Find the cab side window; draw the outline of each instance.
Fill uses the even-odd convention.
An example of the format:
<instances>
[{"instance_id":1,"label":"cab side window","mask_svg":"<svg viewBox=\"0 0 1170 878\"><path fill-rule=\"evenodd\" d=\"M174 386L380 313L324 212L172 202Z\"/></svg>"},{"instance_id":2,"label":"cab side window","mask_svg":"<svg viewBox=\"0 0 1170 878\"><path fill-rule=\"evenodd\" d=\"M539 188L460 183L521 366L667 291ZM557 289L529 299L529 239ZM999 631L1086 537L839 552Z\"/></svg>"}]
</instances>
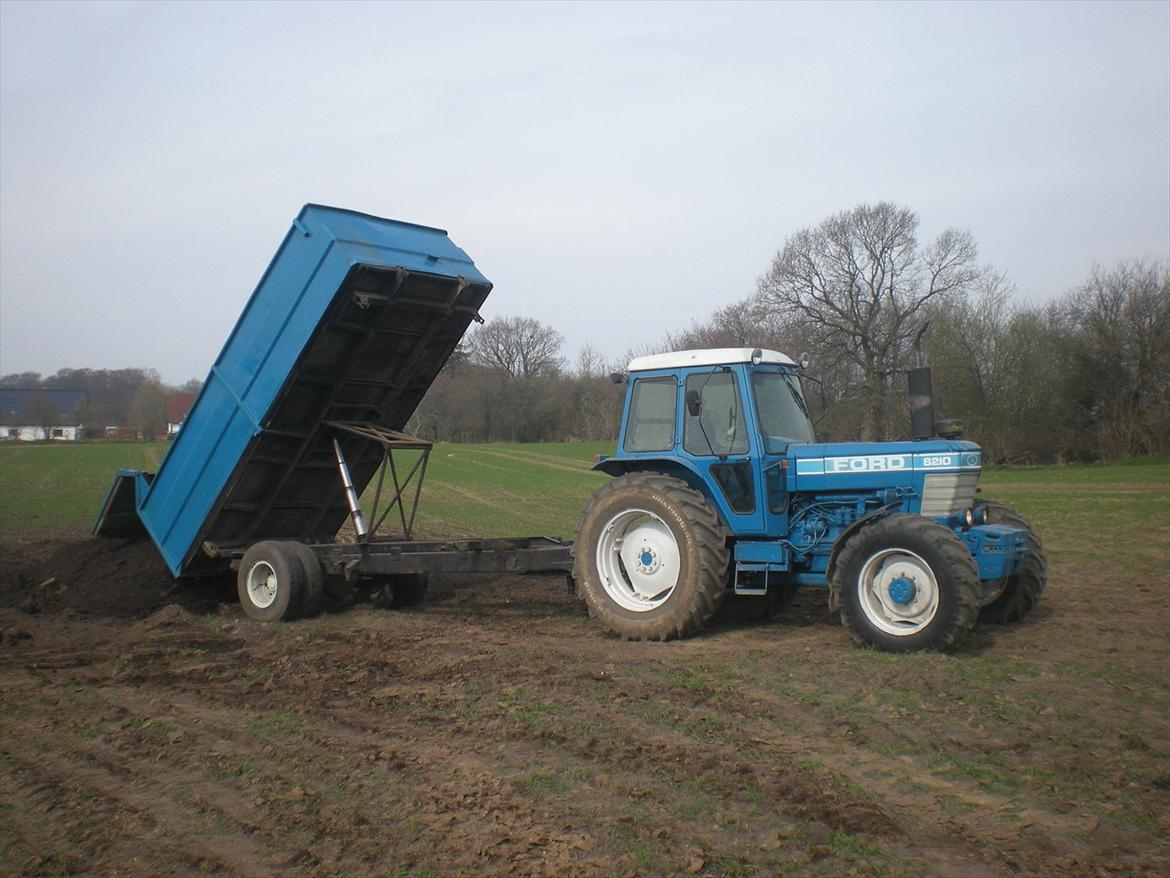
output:
<instances>
[{"instance_id":1,"label":"cab side window","mask_svg":"<svg viewBox=\"0 0 1170 878\"><path fill-rule=\"evenodd\" d=\"M675 378L669 377L637 379L634 383L623 448L630 452L661 451L671 450L674 446L677 399L677 383Z\"/></svg>"},{"instance_id":2,"label":"cab side window","mask_svg":"<svg viewBox=\"0 0 1170 878\"><path fill-rule=\"evenodd\" d=\"M696 373L687 377L686 392L698 391L702 402L701 410L698 416L687 414L684 430L684 449L694 455L720 455L743 454L748 451L748 431L743 416L735 375L729 372Z\"/></svg>"}]
</instances>

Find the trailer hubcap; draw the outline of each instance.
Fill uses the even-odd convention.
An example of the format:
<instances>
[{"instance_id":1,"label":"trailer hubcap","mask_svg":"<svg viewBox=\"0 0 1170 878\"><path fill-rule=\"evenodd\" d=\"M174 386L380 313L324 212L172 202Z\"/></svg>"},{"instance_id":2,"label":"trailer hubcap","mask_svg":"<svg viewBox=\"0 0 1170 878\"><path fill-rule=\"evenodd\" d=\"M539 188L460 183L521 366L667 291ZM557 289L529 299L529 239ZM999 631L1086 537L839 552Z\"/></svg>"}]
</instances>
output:
<instances>
[{"instance_id":1,"label":"trailer hubcap","mask_svg":"<svg viewBox=\"0 0 1170 878\"><path fill-rule=\"evenodd\" d=\"M933 620L939 608L939 588L937 580L929 564L915 553L902 549L886 549L875 553L863 565L857 585L861 608L870 622L885 633L897 636L910 636L921 630Z\"/></svg>"},{"instance_id":2,"label":"trailer hubcap","mask_svg":"<svg viewBox=\"0 0 1170 878\"><path fill-rule=\"evenodd\" d=\"M278 579L274 569L267 561L259 561L253 565L248 574L247 587L249 598L255 606L261 609L266 608L275 601L278 589Z\"/></svg>"},{"instance_id":3,"label":"trailer hubcap","mask_svg":"<svg viewBox=\"0 0 1170 878\"><path fill-rule=\"evenodd\" d=\"M596 561L601 583L609 597L624 609L640 612L652 610L666 602L677 584L680 567L679 545L670 529L660 517L646 510L630 509L615 515L604 527L596 549Z\"/></svg>"}]
</instances>

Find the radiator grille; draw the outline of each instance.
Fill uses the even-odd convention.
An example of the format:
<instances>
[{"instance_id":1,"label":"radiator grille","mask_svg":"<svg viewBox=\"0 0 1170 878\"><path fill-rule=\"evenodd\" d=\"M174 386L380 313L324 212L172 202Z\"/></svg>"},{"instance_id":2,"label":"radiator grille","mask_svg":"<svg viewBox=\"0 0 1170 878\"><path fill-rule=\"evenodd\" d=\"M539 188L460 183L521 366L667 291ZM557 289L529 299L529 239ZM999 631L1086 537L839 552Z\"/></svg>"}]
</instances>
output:
<instances>
[{"instance_id":1,"label":"radiator grille","mask_svg":"<svg viewBox=\"0 0 1170 878\"><path fill-rule=\"evenodd\" d=\"M975 495L979 476L978 472L949 474L934 474L926 475L920 514L929 517L944 517L961 515L972 505Z\"/></svg>"}]
</instances>

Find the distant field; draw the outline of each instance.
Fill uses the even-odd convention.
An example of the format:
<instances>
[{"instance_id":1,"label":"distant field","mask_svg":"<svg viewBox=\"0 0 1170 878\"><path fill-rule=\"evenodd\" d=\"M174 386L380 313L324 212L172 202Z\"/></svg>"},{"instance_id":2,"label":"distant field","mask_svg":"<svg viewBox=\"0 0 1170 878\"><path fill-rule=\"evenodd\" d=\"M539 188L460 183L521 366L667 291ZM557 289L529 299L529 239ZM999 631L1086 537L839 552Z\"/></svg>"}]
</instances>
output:
<instances>
[{"instance_id":1,"label":"distant field","mask_svg":"<svg viewBox=\"0 0 1170 878\"><path fill-rule=\"evenodd\" d=\"M596 455L614 451L611 442L544 444L437 445L432 452L417 521L418 530L427 534L457 536L571 535L583 504L606 477L588 470ZM77 529L91 524L117 469L125 467L155 471L170 447L165 443L100 443L72 445L7 444L0 447L0 532ZM1166 495L1170 487L1170 462L1140 461L1117 465L1088 465L987 470L982 477L983 494L1015 504L1026 514L1057 525L1121 527L1136 516L1170 529Z\"/></svg>"},{"instance_id":2,"label":"distant field","mask_svg":"<svg viewBox=\"0 0 1170 878\"><path fill-rule=\"evenodd\" d=\"M564 443L552 444L437 445L431 453L417 525L422 532L454 536L570 535L582 505L605 477L588 471L596 454L613 452L611 443ZM90 526L119 467L155 471L168 451L167 443L34 444L0 445L0 532L74 529Z\"/></svg>"}]
</instances>

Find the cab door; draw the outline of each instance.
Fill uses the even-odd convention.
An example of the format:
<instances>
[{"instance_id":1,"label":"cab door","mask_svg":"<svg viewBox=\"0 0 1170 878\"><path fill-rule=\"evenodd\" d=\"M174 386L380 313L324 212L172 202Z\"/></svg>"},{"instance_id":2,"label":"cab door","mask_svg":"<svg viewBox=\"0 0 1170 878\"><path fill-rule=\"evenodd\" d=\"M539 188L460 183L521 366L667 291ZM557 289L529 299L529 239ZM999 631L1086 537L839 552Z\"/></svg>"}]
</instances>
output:
<instances>
[{"instance_id":1,"label":"cab door","mask_svg":"<svg viewBox=\"0 0 1170 878\"><path fill-rule=\"evenodd\" d=\"M698 371L687 374L683 383L684 406L681 451L704 477L725 520L735 535L761 533L763 528L763 505L760 501L760 474L754 460L758 455L758 436L747 400L743 376L734 369L718 367L709 371ZM693 402L698 402L698 414L692 414Z\"/></svg>"}]
</instances>

